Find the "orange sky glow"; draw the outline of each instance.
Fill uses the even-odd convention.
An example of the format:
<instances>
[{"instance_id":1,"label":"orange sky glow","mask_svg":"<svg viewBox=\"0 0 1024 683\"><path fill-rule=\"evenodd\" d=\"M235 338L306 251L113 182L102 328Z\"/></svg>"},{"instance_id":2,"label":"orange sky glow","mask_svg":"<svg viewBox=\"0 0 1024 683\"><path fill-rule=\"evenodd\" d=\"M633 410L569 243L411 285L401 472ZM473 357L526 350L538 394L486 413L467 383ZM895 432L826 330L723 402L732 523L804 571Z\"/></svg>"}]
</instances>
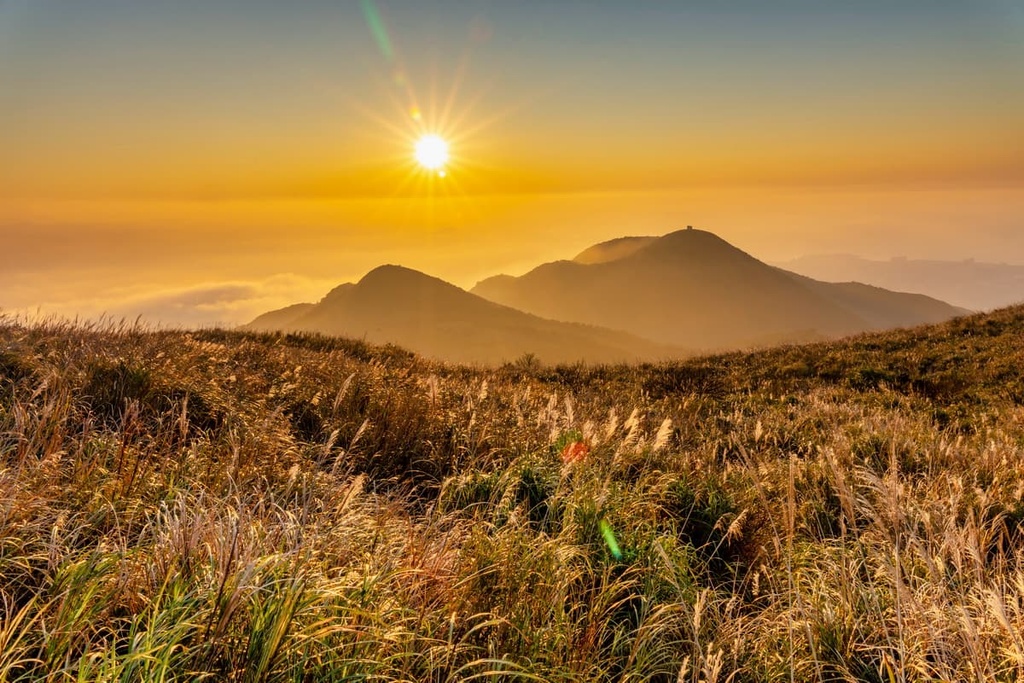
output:
<instances>
[{"instance_id":1,"label":"orange sky glow","mask_svg":"<svg viewBox=\"0 0 1024 683\"><path fill-rule=\"evenodd\" d=\"M1012 3L866 3L855 11L842 3L786 3L770 15L751 2L720 11L682 3L531 3L305 3L289 13L272 3L221 2L154 7L104 0L88 11L67 2L17 0L0 8L0 237L7 246L0 258L0 309L89 315L146 312L174 323L235 323L274 305L317 298L329 287L385 262L401 262L466 286L497 272L521 272L545 260L568 258L595 241L628 234L661 234L690 223L711 230L766 261L824 252L1024 261L1024 87L1024 13ZM414 162L416 139L437 132L451 145L443 176ZM189 302L172 312L167 300Z\"/></svg>"}]
</instances>

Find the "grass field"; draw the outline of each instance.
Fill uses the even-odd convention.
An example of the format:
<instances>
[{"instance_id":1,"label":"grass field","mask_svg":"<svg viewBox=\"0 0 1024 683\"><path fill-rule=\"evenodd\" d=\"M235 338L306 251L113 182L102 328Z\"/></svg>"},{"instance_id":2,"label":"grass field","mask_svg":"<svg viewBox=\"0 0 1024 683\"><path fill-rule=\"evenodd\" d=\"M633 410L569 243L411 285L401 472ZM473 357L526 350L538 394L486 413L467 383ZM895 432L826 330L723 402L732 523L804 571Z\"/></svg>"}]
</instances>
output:
<instances>
[{"instance_id":1,"label":"grass field","mask_svg":"<svg viewBox=\"0 0 1024 683\"><path fill-rule=\"evenodd\" d=\"M498 369L474 369L430 363L398 349L336 339L214 331L174 332L52 323L32 326L0 321L0 680L241 681L1011 681L1024 679L1024 307L935 326L824 344L631 367L542 367L528 357Z\"/></svg>"}]
</instances>

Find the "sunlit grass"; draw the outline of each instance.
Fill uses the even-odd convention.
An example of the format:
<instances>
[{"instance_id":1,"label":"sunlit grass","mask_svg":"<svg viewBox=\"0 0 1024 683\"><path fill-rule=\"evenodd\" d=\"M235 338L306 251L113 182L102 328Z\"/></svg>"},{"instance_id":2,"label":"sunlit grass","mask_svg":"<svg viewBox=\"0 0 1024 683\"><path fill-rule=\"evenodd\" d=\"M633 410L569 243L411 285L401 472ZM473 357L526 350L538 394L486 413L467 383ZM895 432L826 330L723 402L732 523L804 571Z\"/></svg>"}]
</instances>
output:
<instances>
[{"instance_id":1,"label":"sunlit grass","mask_svg":"<svg viewBox=\"0 0 1024 683\"><path fill-rule=\"evenodd\" d=\"M654 681L1016 680L1024 676L1024 569L1020 552L1024 505L1024 308L932 328L660 366L547 368L528 360L493 369L467 369L423 361L399 349L318 337L207 332L150 332L137 327L0 322L0 680L445 681L449 680Z\"/></svg>"}]
</instances>

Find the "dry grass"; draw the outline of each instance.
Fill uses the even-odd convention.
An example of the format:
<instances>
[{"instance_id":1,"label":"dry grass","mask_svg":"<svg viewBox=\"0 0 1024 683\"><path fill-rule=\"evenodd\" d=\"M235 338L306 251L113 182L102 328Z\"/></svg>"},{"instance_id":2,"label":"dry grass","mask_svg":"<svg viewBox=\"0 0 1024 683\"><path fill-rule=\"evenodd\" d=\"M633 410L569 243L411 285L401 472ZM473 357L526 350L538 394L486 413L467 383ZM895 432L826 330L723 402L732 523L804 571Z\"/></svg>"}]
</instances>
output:
<instances>
[{"instance_id":1,"label":"dry grass","mask_svg":"<svg viewBox=\"0 0 1024 683\"><path fill-rule=\"evenodd\" d=\"M1024 308L925 329L660 366L544 368L529 360L490 371L431 364L397 349L323 338L208 332L151 332L133 327L0 324L0 680L446 681L450 680L635 681L1009 681L1024 678L1024 565L1021 561L1024 479Z\"/></svg>"}]
</instances>

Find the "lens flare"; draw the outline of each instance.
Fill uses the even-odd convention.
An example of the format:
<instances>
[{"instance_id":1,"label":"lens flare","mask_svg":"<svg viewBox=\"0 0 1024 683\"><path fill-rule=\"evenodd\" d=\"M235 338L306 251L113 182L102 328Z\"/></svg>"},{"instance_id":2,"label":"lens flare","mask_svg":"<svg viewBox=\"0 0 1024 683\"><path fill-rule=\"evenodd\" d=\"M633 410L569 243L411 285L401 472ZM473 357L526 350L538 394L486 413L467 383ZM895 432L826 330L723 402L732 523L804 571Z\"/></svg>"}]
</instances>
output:
<instances>
[{"instance_id":1,"label":"lens flare","mask_svg":"<svg viewBox=\"0 0 1024 683\"><path fill-rule=\"evenodd\" d=\"M394 56L394 51L391 40L386 27L376 6L373 0L362 0L361 4L365 19L370 29L374 39L378 47L384 56L389 62L393 60Z\"/></svg>"},{"instance_id":2,"label":"lens flare","mask_svg":"<svg viewBox=\"0 0 1024 683\"><path fill-rule=\"evenodd\" d=\"M613 557L617 560L621 560L623 556L611 525L606 520L602 519L600 522L600 531Z\"/></svg>"}]
</instances>

